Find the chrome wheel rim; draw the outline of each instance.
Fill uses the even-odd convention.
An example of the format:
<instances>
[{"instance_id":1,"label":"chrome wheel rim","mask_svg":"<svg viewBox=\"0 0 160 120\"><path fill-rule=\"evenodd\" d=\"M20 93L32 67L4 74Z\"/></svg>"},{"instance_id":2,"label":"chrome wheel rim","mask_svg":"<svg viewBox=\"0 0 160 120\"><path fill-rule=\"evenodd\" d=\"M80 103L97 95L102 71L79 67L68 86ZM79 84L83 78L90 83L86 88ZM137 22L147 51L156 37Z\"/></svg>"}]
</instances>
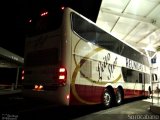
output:
<instances>
[{"instance_id":1,"label":"chrome wheel rim","mask_svg":"<svg viewBox=\"0 0 160 120\"><path fill-rule=\"evenodd\" d=\"M117 103L120 103L122 99L121 94L118 90L116 96Z\"/></svg>"},{"instance_id":2,"label":"chrome wheel rim","mask_svg":"<svg viewBox=\"0 0 160 120\"><path fill-rule=\"evenodd\" d=\"M111 99L111 98L110 94L106 92L105 94L104 92L104 104L107 106L109 106Z\"/></svg>"}]
</instances>

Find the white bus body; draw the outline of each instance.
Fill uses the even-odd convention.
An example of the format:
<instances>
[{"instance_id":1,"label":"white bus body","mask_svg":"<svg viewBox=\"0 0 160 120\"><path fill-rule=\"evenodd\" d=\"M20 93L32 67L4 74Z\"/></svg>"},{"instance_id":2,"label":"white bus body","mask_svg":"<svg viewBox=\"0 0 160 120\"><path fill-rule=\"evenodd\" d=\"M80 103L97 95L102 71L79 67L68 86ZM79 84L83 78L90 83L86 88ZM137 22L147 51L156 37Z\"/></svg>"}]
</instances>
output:
<instances>
[{"instance_id":1,"label":"white bus body","mask_svg":"<svg viewBox=\"0 0 160 120\"><path fill-rule=\"evenodd\" d=\"M120 41L96 26L95 24L83 16L69 8L66 8L64 11L62 25L60 28L55 31L50 32L42 34L26 39L25 49L24 70L25 71L23 83L24 88L22 93L25 95L47 100L52 102L56 105L66 105L99 104L103 103L105 107L109 107L113 104L121 104L124 98L129 98L148 95L148 92L150 88L149 74L150 72L149 66L138 61L144 61L147 63L145 56L121 41ZM126 51L128 46L132 51ZM125 52L131 52L129 53L125 56ZM131 58L125 57L131 55ZM119 45L115 44L119 41ZM113 51L116 49L117 53Z\"/></svg>"}]
</instances>

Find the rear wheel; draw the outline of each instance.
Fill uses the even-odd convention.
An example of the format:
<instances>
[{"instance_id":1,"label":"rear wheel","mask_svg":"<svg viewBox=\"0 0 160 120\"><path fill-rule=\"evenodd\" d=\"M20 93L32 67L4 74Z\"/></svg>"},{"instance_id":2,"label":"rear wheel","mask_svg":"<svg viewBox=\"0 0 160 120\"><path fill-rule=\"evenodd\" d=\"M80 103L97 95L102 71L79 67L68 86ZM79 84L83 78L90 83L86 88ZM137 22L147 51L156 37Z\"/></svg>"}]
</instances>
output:
<instances>
[{"instance_id":1,"label":"rear wheel","mask_svg":"<svg viewBox=\"0 0 160 120\"><path fill-rule=\"evenodd\" d=\"M123 94L121 89L117 89L116 94L116 104L118 105L122 104L123 98Z\"/></svg>"},{"instance_id":2,"label":"rear wheel","mask_svg":"<svg viewBox=\"0 0 160 120\"><path fill-rule=\"evenodd\" d=\"M113 96L112 93L108 90L106 89L103 95L103 106L106 108L112 107L111 106L113 100Z\"/></svg>"}]
</instances>

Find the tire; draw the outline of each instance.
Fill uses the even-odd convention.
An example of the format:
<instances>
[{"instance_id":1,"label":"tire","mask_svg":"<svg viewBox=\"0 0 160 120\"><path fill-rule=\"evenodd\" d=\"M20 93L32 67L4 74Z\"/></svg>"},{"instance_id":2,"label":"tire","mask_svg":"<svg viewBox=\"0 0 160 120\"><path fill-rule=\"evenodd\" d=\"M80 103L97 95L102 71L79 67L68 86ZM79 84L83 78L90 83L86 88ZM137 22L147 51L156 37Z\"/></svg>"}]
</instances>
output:
<instances>
[{"instance_id":1,"label":"tire","mask_svg":"<svg viewBox=\"0 0 160 120\"><path fill-rule=\"evenodd\" d=\"M116 105L121 105L123 101L123 94L122 90L118 89L117 90L115 96L116 94L116 101L115 99Z\"/></svg>"},{"instance_id":2,"label":"tire","mask_svg":"<svg viewBox=\"0 0 160 120\"><path fill-rule=\"evenodd\" d=\"M113 96L111 92L110 91L106 89L104 92L103 97L103 107L106 108L110 108L112 105L113 100Z\"/></svg>"}]
</instances>

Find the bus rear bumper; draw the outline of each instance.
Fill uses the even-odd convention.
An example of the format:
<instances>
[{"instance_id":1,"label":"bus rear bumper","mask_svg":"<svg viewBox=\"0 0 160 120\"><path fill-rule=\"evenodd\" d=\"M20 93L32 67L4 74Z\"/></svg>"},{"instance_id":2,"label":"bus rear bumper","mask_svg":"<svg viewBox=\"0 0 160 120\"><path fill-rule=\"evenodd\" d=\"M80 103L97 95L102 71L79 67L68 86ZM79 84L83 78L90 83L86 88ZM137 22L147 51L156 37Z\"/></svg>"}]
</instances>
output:
<instances>
[{"instance_id":1,"label":"bus rear bumper","mask_svg":"<svg viewBox=\"0 0 160 120\"><path fill-rule=\"evenodd\" d=\"M38 91L27 89L23 89L22 92L22 94L24 98L32 100L32 99L35 100L39 100L49 103L51 103L56 106L68 106L69 104L69 99L67 98L67 94L61 93L59 92L61 91L50 91L52 90L48 91Z\"/></svg>"}]
</instances>

